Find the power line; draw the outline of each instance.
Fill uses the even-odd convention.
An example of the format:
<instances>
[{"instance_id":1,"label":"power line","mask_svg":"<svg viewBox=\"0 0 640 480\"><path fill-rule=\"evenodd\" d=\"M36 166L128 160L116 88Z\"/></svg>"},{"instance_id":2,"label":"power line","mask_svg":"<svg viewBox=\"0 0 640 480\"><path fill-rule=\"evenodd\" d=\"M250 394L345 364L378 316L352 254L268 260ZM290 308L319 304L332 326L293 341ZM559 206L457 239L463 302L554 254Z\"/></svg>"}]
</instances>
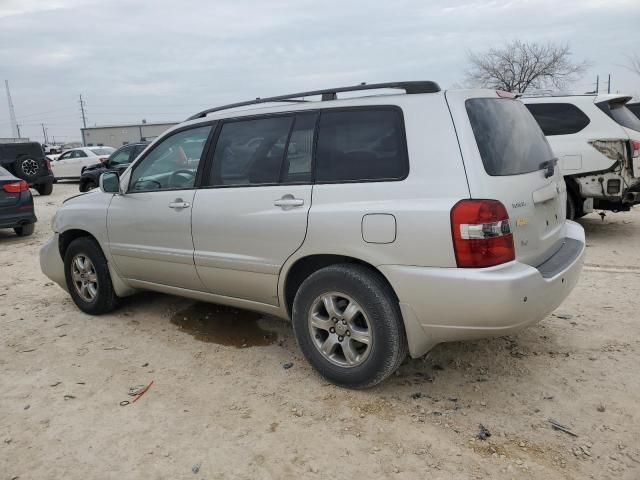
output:
<instances>
[{"instance_id":1,"label":"power line","mask_svg":"<svg viewBox=\"0 0 640 480\"><path fill-rule=\"evenodd\" d=\"M12 133L15 138L20 138L19 127L16 119L14 107L11 96L9 86L8 80L5 80L6 91L9 111L12 130Z\"/></svg>"}]
</instances>

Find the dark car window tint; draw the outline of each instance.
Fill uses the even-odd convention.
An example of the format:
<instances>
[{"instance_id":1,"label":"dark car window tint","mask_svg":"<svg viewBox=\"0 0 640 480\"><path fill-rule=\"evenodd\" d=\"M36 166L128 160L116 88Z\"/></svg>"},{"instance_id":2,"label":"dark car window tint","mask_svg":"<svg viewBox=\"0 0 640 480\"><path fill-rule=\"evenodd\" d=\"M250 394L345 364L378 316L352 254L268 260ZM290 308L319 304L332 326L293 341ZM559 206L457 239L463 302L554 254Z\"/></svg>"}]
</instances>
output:
<instances>
[{"instance_id":1,"label":"dark car window tint","mask_svg":"<svg viewBox=\"0 0 640 480\"><path fill-rule=\"evenodd\" d=\"M286 116L228 122L223 125L216 145L210 179L210 184L219 186L228 185L253 185L278 183L286 144L293 121L293 116Z\"/></svg>"},{"instance_id":2,"label":"dark car window tint","mask_svg":"<svg viewBox=\"0 0 640 480\"><path fill-rule=\"evenodd\" d=\"M636 117L631 110L628 109L625 104L620 102L616 103L612 102L610 105L610 116L620 125L627 128L640 132L640 118Z\"/></svg>"},{"instance_id":3,"label":"dark car window tint","mask_svg":"<svg viewBox=\"0 0 640 480\"><path fill-rule=\"evenodd\" d=\"M131 160L132 161L148 146L146 145L136 145Z\"/></svg>"},{"instance_id":4,"label":"dark car window tint","mask_svg":"<svg viewBox=\"0 0 640 480\"><path fill-rule=\"evenodd\" d=\"M335 182L377 180L391 180L403 178L408 174L408 163L401 114L398 110L389 108L346 111L322 111L319 124L316 157L316 182Z\"/></svg>"},{"instance_id":5,"label":"dark car window tint","mask_svg":"<svg viewBox=\"0 0 640 480\"><path fill-rule=\"evenodd\" d=\"M544 134L548 136L574 134L585 128L590 122L589 117L573 104L559 103L541 103L539 104L526 104L527 109L530 111L540 126Z\"/></svg>"},{"instance_id":6,"label":"dark car window tint","mask_svg":"<svg viewBox=\"0 0 640 480\"><path fill-rule=\"evenodd\" d=\"M628 104L626 105L629 110L637 117L640 119L640 103L635 103L633 104Z\"/></svg>"},{"instance_id":7,"label":"dark car window tint","mask_svg":"<svg viewBox=\"0 0 640 480\"><path fill-rule=\"evenodd\" d=\"M318 113L296 114L295 124L288 143L286 157L283 170L283 183L307 183L311 181L311 171L314 137L315 127L317 120Z\"/></svg>"},{"instance_id":8,"label":"dark car window tint","mask_svg":"<svg viewBox=\"0 0 640 480\"><path fill-rule=\"evenodd\" d=\"M485 169L488 174L494 176L515 175L528 173L541 169L541 163L550 160L554 157L550 147L542 131L532 116L520 101L509 99L487 98L474 98L466 101L466 109Z\"/></svg>"}]
</instances>

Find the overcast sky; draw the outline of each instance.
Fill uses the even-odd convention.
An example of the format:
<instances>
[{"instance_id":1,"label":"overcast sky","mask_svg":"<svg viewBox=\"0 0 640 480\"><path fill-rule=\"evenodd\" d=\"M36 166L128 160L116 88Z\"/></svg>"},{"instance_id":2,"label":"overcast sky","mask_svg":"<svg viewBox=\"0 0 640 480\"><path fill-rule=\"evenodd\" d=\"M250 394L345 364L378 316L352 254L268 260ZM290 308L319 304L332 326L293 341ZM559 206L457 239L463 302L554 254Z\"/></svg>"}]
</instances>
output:
<instances>
[{"instance_id":1,"label":"overcast sky","mask_svg":"<svg viewBox=\"0 0 640 480\"><path fill-rule=\"evenodd\" d=\"M164 120L179 121L198 110L222 103L317 88L384 81L430 79L447 88L463 80L468 50L480 50L500 45L506 40L569 42L575 60L590 60L593 67L571 88L580 93L593 89L597 73L605 90L607 74L612 73L612 90L640 94L640 78L624 68L625 54L640 51L640 0L419 1L331 0L246 0L218 1L172 0L139 1L119 0L0 0L0 136L12 136L3 80L8 79L22 135L42 142L41 122L47 125L49 136L63 141L80 140L79 93L86 100L88 125Z\"/></svg>"}]
</instances>

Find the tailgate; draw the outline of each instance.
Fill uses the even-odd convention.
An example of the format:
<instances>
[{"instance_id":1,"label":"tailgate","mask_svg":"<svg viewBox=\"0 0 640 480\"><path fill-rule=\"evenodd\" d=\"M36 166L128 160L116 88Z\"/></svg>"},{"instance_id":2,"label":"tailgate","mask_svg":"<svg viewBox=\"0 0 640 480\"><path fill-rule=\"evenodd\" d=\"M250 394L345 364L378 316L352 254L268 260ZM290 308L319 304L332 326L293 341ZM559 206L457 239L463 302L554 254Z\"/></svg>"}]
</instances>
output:
<instances>
[{"instance_id":1,"label":"tailgate","mask_svg":"<svg viewBox=\"0 0 640 480\"><path fill-rule=\"evenodd\" d=\"M566 187L552 150L534 118L520 101L508 95L499 96L496 91L446 91L446 96L458 134L472 199L498 199L507 209L513 234L516 257L518 261L534 266L539 265L553 255L562 245L565 235L566 199Z\"/></svg>"}]
</instances>

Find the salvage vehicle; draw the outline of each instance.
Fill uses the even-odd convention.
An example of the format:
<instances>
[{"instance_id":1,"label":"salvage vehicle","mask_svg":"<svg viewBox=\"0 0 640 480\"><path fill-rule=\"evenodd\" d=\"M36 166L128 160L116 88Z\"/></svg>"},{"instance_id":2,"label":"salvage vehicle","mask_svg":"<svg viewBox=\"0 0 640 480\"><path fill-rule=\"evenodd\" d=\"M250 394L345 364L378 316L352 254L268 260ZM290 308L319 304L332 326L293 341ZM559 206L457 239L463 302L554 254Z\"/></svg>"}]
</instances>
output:
<instances>
[{"instance_id":1,"label":"salvage vehicle","mask_svg":"<svg viewBox=\"0 0 640 480\"><path fill-rule=\"evenodd\" d=\"M67 290L80 310L96 316L114 310L120 298L140 290L150 290L262 312L291 320L298 345L312 366L329 381L351 388L370 387L390 376L407 355L422 356L438 343L514 333L543 319L560 305L578 282L585 249L584 229L565 218L566 188L546 138L524 105L510 94L491 90L442 90L432 81L361 85L271 97L204 110L158 137L121 176L109 171L100 176L100 189L67 200L52 220L54 235L39 253L43 273ZM353 96L367 91L378 95Z\"/></svg>"},{"instance_id":2,"label":"salvage vehicle","mask_svg":"<svg viewBox=\"0 0 640 480\"><path fill-rule=\"evenodd\" d=\"M26 181L29 186L35 188L40 195L49 195L52 193L54 180L49 161L45 156L41 145L36 142L25 142L21 143L0 143L0 167L3 167L17 177Z\"/></svg>"},{"instance_id":3,"label":"salvage vehicle","mask_svg":"<svg viewBox=\"0 0 640 480\"><path fill-rule=\"evenodd\" d=\"M123 173L129 165L151 142L139 142L125 145L111 154L106 161L98 163L82 168L79 187L80 192L85 192L98 187L99 179L102 174L107 171L115 171L119 174Z\"/></svg>"},{"instance_id":4,"label":"salvage vehicle","mask_svg":"<svg viewBox=\"0 0 640 480\"><path fill-rule=\"evenodd\" d=\"M33 199L28 185L25 180L18 178L2 167L0 167L0 229L12 228L17 236L28 236L33 234L36 220Z\"/></svg>"},{"instance_id":5,"label":"salvage vehicle","mask_svg":"<svg viewBox=\"0 0 640 480\"><path fill-rule=\"evenodd\" d=\"M572 219L578 218L594 210L627 211L633 206L640 203L640 120L626 106L631 97L617 94L599 94L592 95L529 97L522 99L541 127L557 157L567 185L567 218Z\"/></svg>"},{"instance_id":6,"label":"salvage vehicle","mask_svg":"<svg viewBox=\"0 0 640 480\"><path fill-rule=\"evenodd\" d=\"M99 162L105 163L108 158L115 150L114 148L101 146L92 146L88 147L74 148L65 152L51 162L51 167L56 180L76 180L80 178L83 168L93 165Z\"/></svg>"}]
</instances>

